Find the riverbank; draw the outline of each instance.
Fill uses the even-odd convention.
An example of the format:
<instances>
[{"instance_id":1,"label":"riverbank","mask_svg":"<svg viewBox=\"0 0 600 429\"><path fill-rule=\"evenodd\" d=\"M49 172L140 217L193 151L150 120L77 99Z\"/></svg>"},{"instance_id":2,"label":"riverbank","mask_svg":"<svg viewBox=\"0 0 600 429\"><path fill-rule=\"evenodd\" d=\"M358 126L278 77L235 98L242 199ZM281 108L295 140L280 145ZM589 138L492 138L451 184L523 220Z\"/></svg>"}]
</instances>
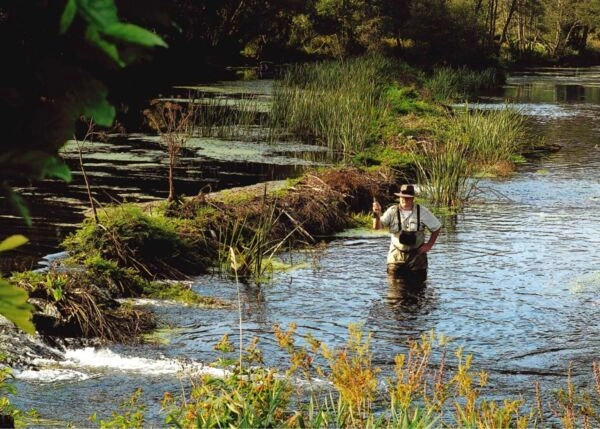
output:
<instances>
[{"instance_id":1,"label":"riverbank","mask_svg":"<svg viewBox=\"0 0 600 429\"><path fill-rule=\"evenodd\" d=\"M62 244L69 255L45 272L29 272L13 274L10 282L26 290L35 309L33 321L39 334L50 337L80 337L122 342L137 340L140 334L156 326L151 315L118 303L117 298L154 297L178 299L187 303L212 306L228 304L199 297L180 283L166 282L213 271L228 275L235 274L246 282L261 282L273 272L278 250L313 244L358 223L356 216L368 214L373 197L387 204L399 184L397 174L389 169L368 170L350 167L339 167L308 173L298 180L267 183L186 198L170 203L127 204L105 208L99 212L99 223L92 218L86 219L82 227Z\"/></svg>"}]
</instances>

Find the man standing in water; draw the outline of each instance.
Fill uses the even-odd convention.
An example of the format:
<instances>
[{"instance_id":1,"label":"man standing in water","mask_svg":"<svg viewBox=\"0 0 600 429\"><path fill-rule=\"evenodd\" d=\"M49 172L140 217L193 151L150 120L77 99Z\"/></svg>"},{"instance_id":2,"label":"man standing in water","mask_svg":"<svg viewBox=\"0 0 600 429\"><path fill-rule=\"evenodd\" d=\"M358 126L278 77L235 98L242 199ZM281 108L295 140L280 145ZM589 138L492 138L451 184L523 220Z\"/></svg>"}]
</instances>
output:
<instances>
[{"instance_id":1,"label":"man standing in water","mask_svg":"<svg viewBox=\"0 0 600 429\"><path fill-rule=\"evenodd\" d=\"M435 243L441 229L441 222L425 207L414 203L415 193L415 185L402 185L399 193L393 194L399 197L399 204L389 207L383 214L379 202L373 201L373 209L374 218L373 225L374 229L388 228L391 236L391 241L387 259L387 274L393 276L412 275L418 279L425 280L428 262L427 255ZM425 227L430 231L429 241L425 242Z\"/></svg>"}]
</instances>

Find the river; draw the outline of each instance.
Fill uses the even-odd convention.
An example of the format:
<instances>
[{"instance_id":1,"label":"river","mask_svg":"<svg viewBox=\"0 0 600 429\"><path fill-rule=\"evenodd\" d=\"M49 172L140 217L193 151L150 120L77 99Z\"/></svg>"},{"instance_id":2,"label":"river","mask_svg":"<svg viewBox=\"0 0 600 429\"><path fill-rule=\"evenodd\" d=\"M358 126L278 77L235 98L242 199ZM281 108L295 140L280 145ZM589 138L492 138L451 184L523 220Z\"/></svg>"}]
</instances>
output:
<instances>
[{"instance_id":1,"label":"river","mask_svg":"<svg viewBox=\"0 0 600 429\"><path fill-rule=\"evenodd\" d=\"M542 69L511 75L502 95L481 99L482 106L494 107L509 100L531 117L538 135L563 147L556 153L521 165L514 176L504 179L481 179L474 199L457 217L445 219L444 230L430 255L430 267L426 288L418 294L406 297L391 296L385 273L385 255L389 240L384 234L363 230L349 231L330 241L319 252L291 255L311 262L305 266L274 276L272 284L241 287L244 340L258 336L266 365L284 366L287 358L275 345L272 325L298 323L298 334L311 334L333 347L346 343L348 324L359 323L372 335L373 360L384 372L392 369L394 355L407 352L406 341L431 331L453 338L453 344L474 355L474 367L490 373L490 384L486 396L496 399L515 399L521 395L532 405L535 400L535 382L539 382L546 402L556 389L566 387L568 368L577 387L592 387L592 362L600 357L600 189L600 69ZM170 343L163 345L127 346L117 345L108 349L72 350L63 364L48 363L42 371L17 373L16 383L19 393L12 402L24 409L34 407L45 417L84 425L94 410L105 418L139 386L145 391L143 397L150 405L147 416L150 422L161 422L158 402L165 391L180 392L185 368L200 367L220 356L212 347L226 333L237 344L238 314L235 310L204 310L165 304L152 306L165 324L178 327L165 334ZM237 300L236 283L208 275L194 279L193 288L203 294Z\"/></svg>"}]
</instances>

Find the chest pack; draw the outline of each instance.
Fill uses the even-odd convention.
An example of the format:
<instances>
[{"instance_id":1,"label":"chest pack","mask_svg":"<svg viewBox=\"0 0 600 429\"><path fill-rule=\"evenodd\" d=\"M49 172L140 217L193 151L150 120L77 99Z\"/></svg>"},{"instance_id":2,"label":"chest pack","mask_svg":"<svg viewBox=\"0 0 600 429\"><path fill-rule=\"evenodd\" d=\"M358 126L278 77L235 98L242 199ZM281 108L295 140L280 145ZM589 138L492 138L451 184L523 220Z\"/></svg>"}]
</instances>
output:
<instances>
[{"instance_id":1,"label":"chest pack","mask_svg":"<svg viewBox=\"0 0 600 429\"><path fill-rule=\"evenodd\" d=\"M417 240L418 233L421 229L420 214L420 205L416 204L417 212L417 231L409 231L405 230L401 219L400 212L399 208L397 206L397 217L399 229L399 235L398 239L401 244L409 246L413 246L416 244Z\"/></svg>"}]
</instances>

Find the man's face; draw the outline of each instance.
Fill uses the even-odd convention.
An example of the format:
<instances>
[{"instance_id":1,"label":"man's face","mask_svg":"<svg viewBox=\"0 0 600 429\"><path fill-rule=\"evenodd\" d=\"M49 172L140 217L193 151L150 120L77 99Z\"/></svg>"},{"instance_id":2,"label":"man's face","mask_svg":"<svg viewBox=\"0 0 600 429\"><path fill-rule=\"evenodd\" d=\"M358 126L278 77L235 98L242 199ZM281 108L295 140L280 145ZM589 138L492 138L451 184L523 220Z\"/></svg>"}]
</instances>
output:
<instances>
[{"instance_id":1,"label":"man's face","mask_svg":"<svg viewBox=\"0 0 600 429\"><path fill-rule=\"evenodd\" d=\"M406 197L400 197L399 199L401 208L406 209L412 209L414 201L414 198Z\"/></svg>"}]
</instances>

